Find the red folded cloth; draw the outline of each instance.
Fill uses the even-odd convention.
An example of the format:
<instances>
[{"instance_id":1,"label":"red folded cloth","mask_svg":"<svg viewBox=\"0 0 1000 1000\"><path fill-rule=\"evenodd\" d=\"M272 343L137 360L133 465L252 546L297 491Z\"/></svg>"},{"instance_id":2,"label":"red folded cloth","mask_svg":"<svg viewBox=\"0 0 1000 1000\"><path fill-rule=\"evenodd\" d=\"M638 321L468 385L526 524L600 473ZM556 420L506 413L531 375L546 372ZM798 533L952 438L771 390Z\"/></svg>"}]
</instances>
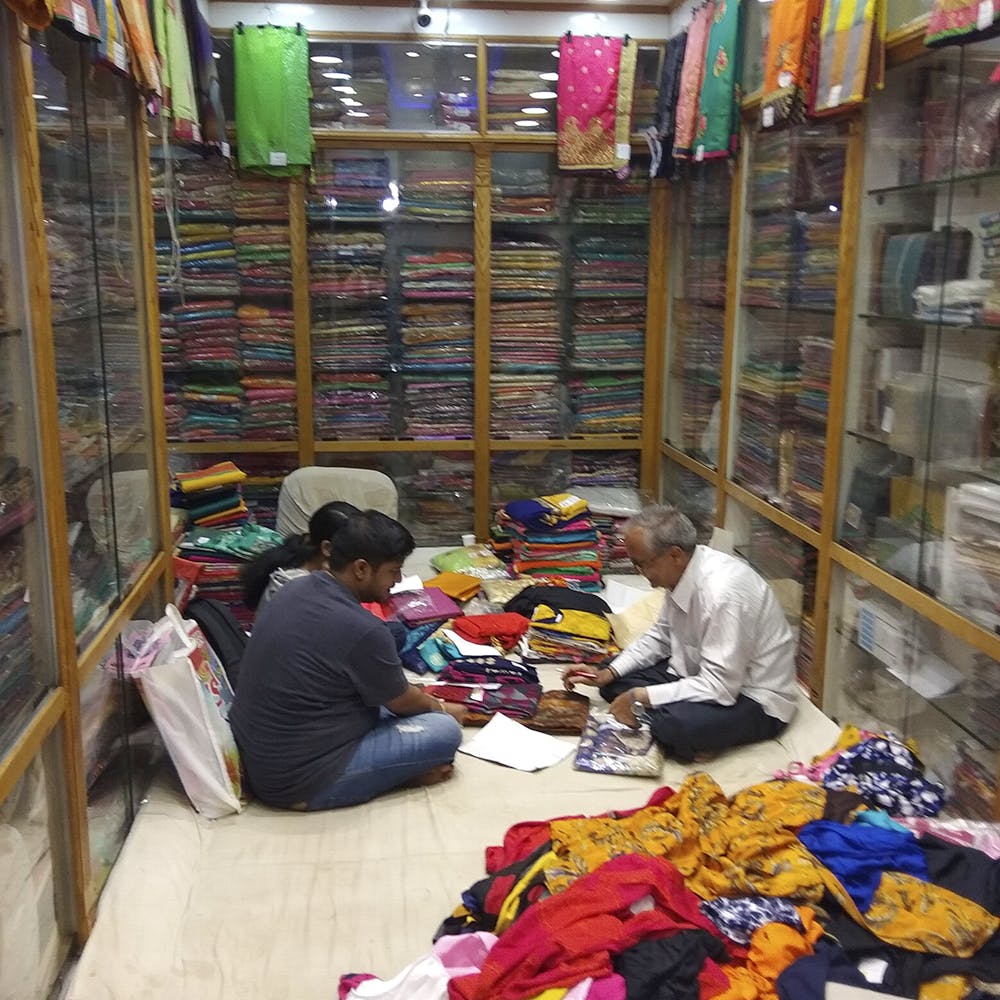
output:
<instances>
[{"instance_id":1,"label":"red folded cloth","mask_svg":"<svg viewBox=\"0 0 1000 1000\"><path fill-rule=\"evenodd\" d=\"M494 614L468 615L456 620L452 626L455 632L468 641L483 644L488 644L495 639L505 651L511 649L525 633L531 624L525 616L512 612Z\"/></svg>"}]
</instances>

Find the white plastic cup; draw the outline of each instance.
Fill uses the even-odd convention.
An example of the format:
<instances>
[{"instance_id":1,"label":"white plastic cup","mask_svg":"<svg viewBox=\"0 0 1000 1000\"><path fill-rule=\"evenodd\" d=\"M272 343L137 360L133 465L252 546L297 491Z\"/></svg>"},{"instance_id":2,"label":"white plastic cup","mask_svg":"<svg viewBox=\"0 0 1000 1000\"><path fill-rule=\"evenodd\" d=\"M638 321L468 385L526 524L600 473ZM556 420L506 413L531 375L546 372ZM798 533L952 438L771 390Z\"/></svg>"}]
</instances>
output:
<instances>
[{"instance_id":1,"label":"white plastic cup","mask_svg":"<svg viewBox=\"0 0 1000 1000\"><path fill-rule=\"evenodd\" d=\"M476 544L476 537L474 533L464 533L461 537L463 546L471 546Z\"/></svg>"}]
</instances>

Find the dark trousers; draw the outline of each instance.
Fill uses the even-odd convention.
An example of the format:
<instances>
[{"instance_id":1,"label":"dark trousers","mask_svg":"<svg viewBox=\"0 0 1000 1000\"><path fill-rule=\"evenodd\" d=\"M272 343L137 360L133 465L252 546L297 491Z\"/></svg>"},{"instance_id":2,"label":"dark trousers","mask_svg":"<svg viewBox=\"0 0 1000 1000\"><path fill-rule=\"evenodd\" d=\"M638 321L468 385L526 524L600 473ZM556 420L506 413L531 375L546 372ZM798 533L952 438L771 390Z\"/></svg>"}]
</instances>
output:
<instances>
[{"instance_id":1,"label":"dark trousers","mask_svg":"<svg viewBox=\"0 0 1000 1000\"><path fill-rule=\"evenodd\" d=\"M691 762L696 754L716 751L775 738L785 729L786 723L767 715L756 701L741 694L732 706L724 706L714 703L683 701L647 708L652 734L669 755L683 762ZM670 668L668 658L657 663L633 672L601 688L600 695L609 702L627 690L680 680Z\"/></svg>"}]
</instances>

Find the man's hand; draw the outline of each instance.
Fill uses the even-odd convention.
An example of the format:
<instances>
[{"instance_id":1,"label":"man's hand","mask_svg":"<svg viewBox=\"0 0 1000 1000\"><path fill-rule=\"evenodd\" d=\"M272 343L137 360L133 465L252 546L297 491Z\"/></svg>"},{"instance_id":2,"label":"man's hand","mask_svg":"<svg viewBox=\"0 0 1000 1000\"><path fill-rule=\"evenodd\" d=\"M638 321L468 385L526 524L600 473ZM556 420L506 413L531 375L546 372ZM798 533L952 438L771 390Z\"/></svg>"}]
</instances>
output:
<instances>
[{"instance_id":1,"label":"man's hand","mask_svg":"<svg viewBox=\"0 0 1000 1000\"><path fill-rule=\"evenodd\" d=\"M590 686L602 687L612 682L616 677L609 668L596 669L592 666L580 665L572 665L564 669L561 675L565 690L573 691L574 684L578 683Z\"/></svg>"},{"instance_id":2,"label":"man's hand","mask_svg":"<svg viewBox=\"0 0 1000 1000\"><path fill-rule=\"evenodd\" d=\"M458 722L460 726L464 726L466 721L468 712L465 706L447 702L441 702L445 713L450 715Z\"/></svg>"},{"instance_id":3,"label":"man's hand","mask_svg":"<svg viewBox=\"0 0 1000 1000\"><path fill-rule=\"evenodd\" d=\"M640 724L639 720L636 716L633 707L634 703L638 702L644 705L648 705L648 696L645 688L636 688L624 692L615 698L611 703L608 710L611 715L620 723L634 729L638 729Z\"/></svg>"}]
</instances>

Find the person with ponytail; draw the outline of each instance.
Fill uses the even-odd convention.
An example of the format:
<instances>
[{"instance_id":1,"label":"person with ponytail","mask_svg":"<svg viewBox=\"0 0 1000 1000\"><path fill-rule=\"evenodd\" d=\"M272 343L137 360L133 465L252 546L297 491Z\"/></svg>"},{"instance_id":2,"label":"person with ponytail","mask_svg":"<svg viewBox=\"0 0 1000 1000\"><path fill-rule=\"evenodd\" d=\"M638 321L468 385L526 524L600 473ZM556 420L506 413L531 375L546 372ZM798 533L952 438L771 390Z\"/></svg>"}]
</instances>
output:
<instances>
[{"instance_id":1,"label":"person with ponytail","mask_svg":"<svg viewBox=\"0 0 1000 1000\"><path fill-rule=\"evenodd\" d=\"M290 580L323 568L326 560L322 550L322 541L331 539L352 515L361 514L360 508L344 501L331 501L318 508L310 517L308 533L289 536L283 543L265 552L243 567L241 574L244 602L254 612L269 601L280 588Z\"/></svg>"}]
</instances>

